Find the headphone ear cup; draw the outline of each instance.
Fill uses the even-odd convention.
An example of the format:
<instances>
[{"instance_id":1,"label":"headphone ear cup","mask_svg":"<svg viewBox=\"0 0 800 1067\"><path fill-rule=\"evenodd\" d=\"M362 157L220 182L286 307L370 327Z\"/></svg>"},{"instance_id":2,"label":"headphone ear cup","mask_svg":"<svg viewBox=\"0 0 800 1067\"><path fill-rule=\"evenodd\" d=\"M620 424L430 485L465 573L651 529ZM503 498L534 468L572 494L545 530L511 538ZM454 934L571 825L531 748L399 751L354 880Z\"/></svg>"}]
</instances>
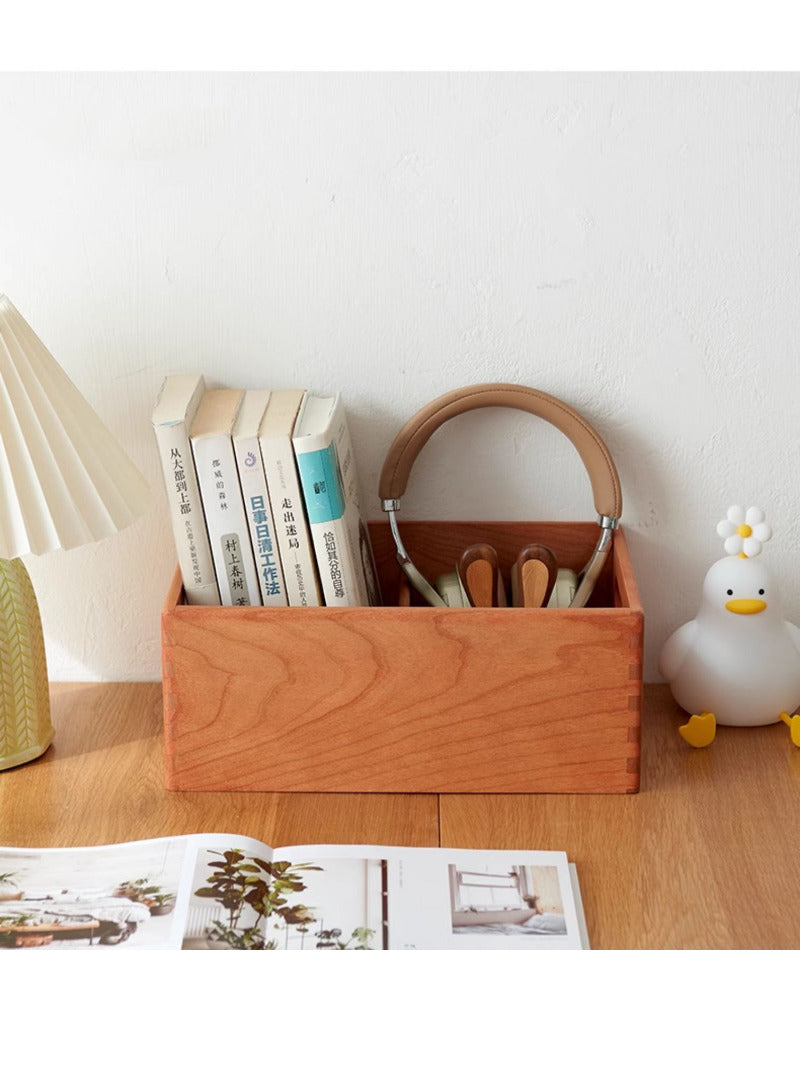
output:
<instances>
[{"instance_id":1,"label":"headphone ear cup","mask_svg":"<svg viewBox=\"0 0 800 1067\"><path fill-rule=\"evenodd\" d=\"M569 608L575 596L578 584L578 579L575 571L567 568L559 568L556 583L547 606L553 608Z\"/></svg>"},{"instance_id":2,"label":"headphone ear cup","mask_svg":"<svg viewBox=\"0 0 800 1067\"><path fill-rule=\"evenodd\" d=\"M511 572L511 589L513 606L529 608L547 607L557 580L558 566L554 553L546 546L532 543L521 550Z\"/></svg>"},{"instance_id":3,"label":"headphone ear cup","mask_svg":"<svg viewBox=\"0 0 800 1067\"><path fill-rule=\"evenodd\" d=\"M457 565L457 573L470 605L474 607L490 607L507 606L506 593L500 570L497 552L492 546L485 543L480 543L468 547L462 554Z\"/></svg>"},{"instance_id":4,"label":"headphone ear cup","mask_svg":"<svg viewBox=\"0 0 800 1067\"><path fill-rule=\"evenodd\" d=\"M445 573L439 576L435 583L436 590L448 607L470 607L469 600L456 571Z\"/></svg>"},{"instance_id":5,"label":"headphone ear cup","mask_svg":"<svg viewBox=\"0 0 800 1067\"><path fill-rule=\"evenodd\" d=\"M457 563L456 571L443 574L436 581L435 588L448 607L503 607L507 605L506 591L500 570L498 557L495 549L491 545L480 543L468 547L462 554Z\"/></svg>"}]
</instances>

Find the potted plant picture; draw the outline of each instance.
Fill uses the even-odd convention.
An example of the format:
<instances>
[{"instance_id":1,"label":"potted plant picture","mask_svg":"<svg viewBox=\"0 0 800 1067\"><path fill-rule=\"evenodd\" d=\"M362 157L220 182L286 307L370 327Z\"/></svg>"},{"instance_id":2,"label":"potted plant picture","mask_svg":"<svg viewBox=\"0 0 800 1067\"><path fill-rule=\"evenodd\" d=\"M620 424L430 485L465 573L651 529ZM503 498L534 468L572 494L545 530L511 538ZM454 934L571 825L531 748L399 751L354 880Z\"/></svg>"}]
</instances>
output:
<instances>
[{"instance_id":1,"label":"potted plant picture","mask_svg":"<svg viewBox=\"0 0 800 1067\"><path fill-rule=\"evenodd\" d=\"M18 876L19 872L6 872L0 874L0 901L6 901L22 899L22 892L18 887L14 879Z\"/></svg>"},{"instance_id":2,"label":"potted plant picture","mask_svg":"<svg viewBox=\"0 0 800 1067\"><path fill-rule=\"evenodd\" d=\"M346 941L342 940L342 930L337 928L323 929L314 934L317 940L316 949L347 950L371 950L369 943L375 934L375 930L364 927L357 927L352 932L350 936Z\"/></svg>"},{"instance_id":3,"label":"potted plant picture","mask_svg":"<svg viewBox=\"0 0 800 1067\"><path fill-rule=\"evenodd\" d=\"M176 897L174 893L164 892L159 892L144 901L147 905L152 916L160 916L169 914L174 910Z\"/></svg>"},{"instance_id":4,"label":"potted plant picture","mask_svg":"<svg viewBox=\"0 0 800 1067\"><path fill-rule=\"evenodd\" d=\"M288 948L289 933L293 927L301 936L300 947L302 948L311 924L316 920L316 909L303 905L284 908L281 914L282 926L279 921L273 926L276 931L284 930L284 948Z\"/></svg>"},{"instance_id":5,"label":"potted plant picture","mask_svg":"<svg viewBox=\"0 0 800 1067\"><path fill-rule=\"evenodd\" d=\"M141 878L134 880L130 880L120 883L113 892L113 897L123 897L128 899L133 902L139 902L146 903L148 898L161 891L161 887L156 885L150 884L149 878Z\"/></svg>"},{"instance_id":6,"label":"potted plant picture","mask_svg":"<svg viewBox=\"0 0 800 1067\"><path fill-rule=\"evenodd\" d=\"M160 885L152 884L148 878L140 878L120 883L113 892L113 896L126 898L136 903L143 903L150 911L151 915L165 915L170 913L174 910L175 902L175 894L167 891Z\"/></svg>"},{"instance_id":7,"label":"potted plant picture","mask_svg":"<svg viewBox=\"0 0 800 1067\"><path fill-rule=\"evenodd\" d=\"M17 912L10 914L0 914L0 932L8 928L22 926L34 925L37 920L36 914L31 912Z\"/></svg>"},{"instance_id":8,"label":"potted plant picture","mask_svg":"<svg viewBox=\"0 0 800 1067\"><path fill-rule=\"evenodd\" d=\"M229 849L222 853L211 852L220 859L210 861L208 865L212 872L206 880L208 884L196 890L194 895L218 902L226 914L225 920L215 920L207 931L208 947L264 950L278 948L277 940L267 937L267 927L272 919L289 926L311 922L311 909L301 905L289 905L289 897L304 892L306 888L301 876L303 871L322 871L321 867L306 863L273 862L247 855L239 849Z\"/></svg>"}]
</instances>

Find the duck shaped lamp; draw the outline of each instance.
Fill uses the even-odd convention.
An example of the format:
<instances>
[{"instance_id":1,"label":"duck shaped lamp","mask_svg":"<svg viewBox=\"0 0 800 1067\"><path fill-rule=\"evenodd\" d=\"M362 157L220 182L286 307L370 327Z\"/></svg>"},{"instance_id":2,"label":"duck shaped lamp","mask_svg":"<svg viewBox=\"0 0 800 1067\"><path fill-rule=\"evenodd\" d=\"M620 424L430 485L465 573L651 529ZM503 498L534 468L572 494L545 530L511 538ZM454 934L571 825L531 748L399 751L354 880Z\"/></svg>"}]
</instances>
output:
<instances>
[{"instance_id":1,"label":"duck shaped lamp","mask_svg":"<svg viewBox=\"0 0 800 1067\"><path fill-rule=\"evenodd\" d=\"M716 528L723 539L726 555L711 566L703 582L700 607L696 617L678 628L665 643L659 658L659 670L669 684L674 699L691 718L678 729L685 740L694 747L705 747L714 740L717 724L729 726L760 726L783 721L789 726L792 742L800 748L800 714L795 713L800 705L800 629L784 618L778 586L760 557L763 545L773 535L760 508L729 507L726 517Z\"/></svg>"}]
</instances>

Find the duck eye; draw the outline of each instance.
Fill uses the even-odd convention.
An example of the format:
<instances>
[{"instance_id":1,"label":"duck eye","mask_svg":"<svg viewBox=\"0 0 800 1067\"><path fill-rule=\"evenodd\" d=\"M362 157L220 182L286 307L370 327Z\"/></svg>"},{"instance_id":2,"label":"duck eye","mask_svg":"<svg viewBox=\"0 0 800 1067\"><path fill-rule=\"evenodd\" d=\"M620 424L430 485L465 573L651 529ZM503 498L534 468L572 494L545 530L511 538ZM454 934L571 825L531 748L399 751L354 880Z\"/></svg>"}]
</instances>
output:
<instances>
[{"instance_id":1,"label":"duck eye","mask_svg":"<svg viewBox=\"0 0 800 1067\"><path fill-rule=\"evenodd\" d=\"M758 590L759 594L759 595L763 596L765 592L766 591L762 588Z\"/></svg>"},{"instance_id":2,"label":"duck eye","mask_svg":"<svg viewBox=\"0 0 800 1067\"><path fill-rule=\"evenodd\" d=\"M733 594L733 590L731 589L729 589L725 592L727 592L727 595L732 596Z\"/></svg>"}]
</instances>

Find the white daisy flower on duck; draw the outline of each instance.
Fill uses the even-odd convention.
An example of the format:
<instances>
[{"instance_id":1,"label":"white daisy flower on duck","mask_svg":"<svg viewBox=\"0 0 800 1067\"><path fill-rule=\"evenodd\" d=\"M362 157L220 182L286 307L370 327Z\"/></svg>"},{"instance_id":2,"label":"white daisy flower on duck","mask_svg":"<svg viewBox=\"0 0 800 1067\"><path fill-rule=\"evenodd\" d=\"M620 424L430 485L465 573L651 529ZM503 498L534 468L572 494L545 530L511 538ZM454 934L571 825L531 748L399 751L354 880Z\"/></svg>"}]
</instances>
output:
<instances>
[{"instance_id":1,"label":"white daisy flower on duck","mask_svg":"<svg viewBox=\"0 0 800 1067\"><path fill-rule=\"evenodd\" d=\"M723 539L726 555L711 566L704 579L697 617L679 628L665 643L659 659L659 670L669 683L675 701L690 715L690 720L679 729L685 740L696 747L705 747L714 739L717 724L737 726L756 726L783 721L790 726L792 741L800 747L800 715L794 714L800 705L800 629L784 619L779 591L765 563L759 557L772 532L760 507L731 506L716 530Z\"/></svg>"},{"instance_id":2,"label":"white daisy flower on duck","mask_svg":"<svg viewBox=\"0 0 800 1067\"><path fill-rule=\"evenodd\" d=\"M752 506L745 509L737 504L728 509L726 518L717 525L717 532L724 540L724 547L727 555L737 555L741 557L752 558L760 554L764 543L772 538L772 529L765 521L764 512L760 508Z\"/></svg>"}]
</instances>

